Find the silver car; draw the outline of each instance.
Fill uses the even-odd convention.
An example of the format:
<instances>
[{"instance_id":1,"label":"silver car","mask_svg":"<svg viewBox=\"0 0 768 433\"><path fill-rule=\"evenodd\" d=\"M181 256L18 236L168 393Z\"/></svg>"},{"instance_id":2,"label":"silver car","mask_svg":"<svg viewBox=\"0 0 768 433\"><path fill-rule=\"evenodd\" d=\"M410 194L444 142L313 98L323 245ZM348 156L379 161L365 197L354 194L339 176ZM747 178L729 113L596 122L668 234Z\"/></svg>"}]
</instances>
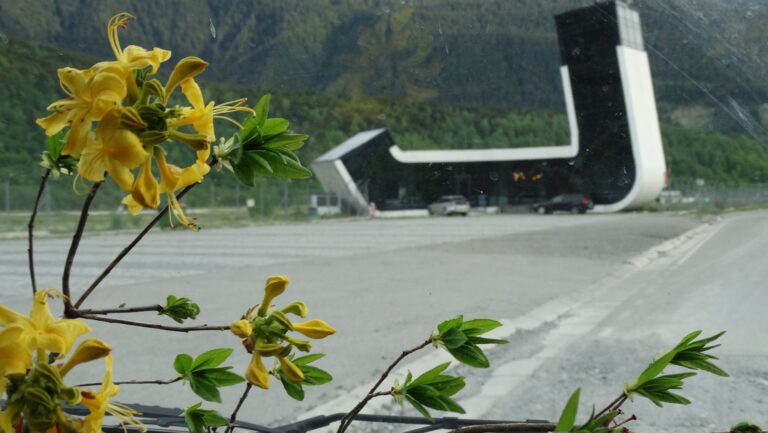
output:
<instances>
[{"instance_id":1,"label":"silver car","mask_svg":"<svg viewBox=\"0 0 768 433\"><path fill-rule=\"evenodd\" d=\"M460 215L465 216L469 213L470 207L466 197L459 195L446 195L448 196L443 196L428 206L428 211L430 215Z\"/></svg>"}]
</instances>

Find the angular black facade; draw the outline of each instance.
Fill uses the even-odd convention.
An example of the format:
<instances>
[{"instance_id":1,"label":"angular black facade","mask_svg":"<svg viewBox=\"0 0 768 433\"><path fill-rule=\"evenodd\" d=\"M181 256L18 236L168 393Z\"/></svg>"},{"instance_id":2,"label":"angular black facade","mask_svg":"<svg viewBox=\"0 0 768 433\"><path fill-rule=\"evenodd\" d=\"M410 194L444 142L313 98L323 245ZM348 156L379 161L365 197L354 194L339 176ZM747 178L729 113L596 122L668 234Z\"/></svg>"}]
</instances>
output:
<instances>
[{"instance_id":1,"label":"angular black facade","mask_svg":"<svg viewBox=\"0 0 768 433\"><path fill-rule=\"evenodd\" d=\"M574 143L569 146L558 146L505 153L491 150L457 151L400 151L386 130L370 131L359 135L319 158L312 165L327 190L346 196L339 188L352 189L357 201L362 203L375 202L379 210L390 210L422 208L442 195L464 194L473 206L499 206L529 203L563 193L583 193L592 197L596 205L615 205L628 197L638 181L636 162L641 144L633 143L628 111L643 112L636 119L654 119L659 129L651 87L650 102L643 98L627 102L626 95L631 95L628 68L648 67L638 13L621 1L609 1L555 16L562 63L561 72ZM659 137L652 165L663 167L663 153ZM650 70L646 78L650 84Z\"/></svg>"}]
</instances>

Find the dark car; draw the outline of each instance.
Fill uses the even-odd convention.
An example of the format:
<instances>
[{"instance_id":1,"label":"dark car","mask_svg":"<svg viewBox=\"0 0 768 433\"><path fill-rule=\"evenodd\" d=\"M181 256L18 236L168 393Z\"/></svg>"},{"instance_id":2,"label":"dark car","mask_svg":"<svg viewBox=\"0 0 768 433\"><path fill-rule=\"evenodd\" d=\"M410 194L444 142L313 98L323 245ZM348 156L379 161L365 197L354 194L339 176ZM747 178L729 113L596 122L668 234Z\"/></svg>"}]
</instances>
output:
<instances>
[{"instance_id":1,"label":"dark car","mask_svg":"<svg viewBox=\"0 0 768 433\"><path fill-rule=\"evenodd\" d=\"M594 204L591 199L581 194L563 194L555 197L550 201L533 204L531 209L538 214L550 214L556 211L562 211L566 212L583 214L589 210L594 208Z\"/></svg>"}]
</instances>

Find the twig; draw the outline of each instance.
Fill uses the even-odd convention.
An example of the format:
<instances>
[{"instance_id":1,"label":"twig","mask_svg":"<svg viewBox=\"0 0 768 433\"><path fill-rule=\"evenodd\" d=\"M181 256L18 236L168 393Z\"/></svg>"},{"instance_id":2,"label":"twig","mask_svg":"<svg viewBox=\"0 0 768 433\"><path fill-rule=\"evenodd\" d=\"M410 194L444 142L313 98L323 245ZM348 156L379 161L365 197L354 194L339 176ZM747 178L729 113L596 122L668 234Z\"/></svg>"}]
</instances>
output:
<instances>
[{"instance_id":1,"label":"twig","mask_svg":"<svg viewBox=\"0 0 768 433\"><path fill-rule=\"evenodd\" d=\"M37 292L34 264L33 237L34 225L38 211L39 203L47 182L47 180L51 172L51 169L46 169L44 173L41 177L41 181L35 200L32 212L28 224L28 259L31 283L33 295Z\"/></svg>"},{"instance_id":2,"label":"twig","mask_svg":"<svg viewBox=\"0 0 768 433\"><path fill-rule=\"evenodd\" d=\"M85 314L78 314L78 310L73 310L74 317L116 324L120 324L154 329L186 333L196 331L225 331L230 329L229 326L210 326L206 325L189 327L175 326L170 326L141 322L124 320Z\"/></svg>"},{"instance_id":3,"label":"twig","mask_svg":"<svg viewBox=\"0 0 768 433\"><path fill-rule=\"evenodd\" d=\"M376 391L398 363L407 356L427 346L433 342L431 336L429 339L417 346L411 349L403 351L393 363L391 363L368 393L363 400L358 403L350 412L341 419L339 428L336 433L343 433L349 426L356 415L362 410L369 400L379 395Z\"/></svg>"},{"instance_id":4,"label":"twig","mask_svg":"<svg viewBox=\"0 0 768 433\"><path fill-rule=\"evenodd\" d=\"M103 183L102 181L93 184L84 202L76 230L74 234L66 260L62 278L62 291L64 296L65 312L65 316L70 317L74 309L70 299L70 274L74 259L82 237L89 214L89 209L97 192Z\"/></svg>"},{"instance_id":5,"label":"twig","mask_svg":"<svg viewBox=\"0 0 768 433\"><path fill-rule=\"evenodd\" d=\"M448 433L478 433L501 432L550 432L555 429L556 425L552 424L538 423L501 423L497 424L485 424L463 427L452 430Z\"/></svg>"},{"instance_id":6,"label":"twig","mask_svg":"<svg viewBox=\"0 0 768 433\"><path fill-rule=\"evenodd\" d=\"M119 385L139 385L154 384L163 385L172 384L180 381L184 378L180 376L173 379L167 380L139 380L117 381L112 384ZM77 387L96 386L101 385L101 382L94 383L89 383L79 384L75 386Z\"/></svg>"},{"instance_id":7,"label":"twig","mask_svg":"<svg viewBox=\"0 0 768 433\"><path fill-rule=\"evenodd\" d=\"M612 409L616 409L622 405L626 401L627 397L626 393L622 392L623 393L610 403L597 414L590 418L590 421L599 417L608 411Z\"/></svg>"},{"instance_id":8,"label":"twig","mask_svg":"<svg viewBox=\"0 0 768 433\"><path fill-rule=\"evenodd\" d=\"M74 305L75 308L79 308L95 289L111 272L122 260L143 238L169 211L169 207L167 206L158 213L136 237L135 239L124 248L91 284L86 291L82 294ZM177 194L176 198L180 199L189 191L198 184L193 184L186 187Z\"/></svg>"},{"instance_id":9,"label":"twig","mask_svg":"<svg viewBox=\"0 0 768 433\"><path fill-rule=\"evenodd\" d=\"M123 308L103 309L85 309L77 310L77 315L102 315L124 313L130 313L143 312L154 311L159 312L163 311L163 306L157 304L153 305L136 307Z\"/></svg>"},{"instance_id":10,"label":"twig","mask_svg":"<svg viewBox=\"0 0 768 433\"><path fill-rule=\"evenodd\" d=\"M247 383L244 391L235 408L230 417L229 422L226 429L225 428L225 433L230 433L234 430L236 418L239 411L247 397L249 392L252 387L252 383Z\"/></svg>"}]
</instances>

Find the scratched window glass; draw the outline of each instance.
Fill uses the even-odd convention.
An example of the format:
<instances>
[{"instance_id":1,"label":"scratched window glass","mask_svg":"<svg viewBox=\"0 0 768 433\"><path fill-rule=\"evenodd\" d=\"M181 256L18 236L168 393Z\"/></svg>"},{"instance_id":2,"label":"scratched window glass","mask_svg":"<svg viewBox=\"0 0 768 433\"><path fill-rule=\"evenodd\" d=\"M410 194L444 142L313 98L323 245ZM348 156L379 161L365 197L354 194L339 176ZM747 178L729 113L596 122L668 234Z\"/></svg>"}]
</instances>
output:
<instances>
[{"instance_id":1,"label":"scratched window glass","mask_svg":"<svg viewBox=\"0 0 768 433\"><path fill-rule=\"evenodd\" d=\"M259 432L585 431L758 432L768 428L768 271L762 251L768 242L768 49L766 0L262 0L234 1L0 0L0 375L0 433L35 431L82 432L119 431L121 422L139 420L152 431ZM112 349L97 345L76 349L85 338L103 339Z\"/></svg>"}]
</instances>

